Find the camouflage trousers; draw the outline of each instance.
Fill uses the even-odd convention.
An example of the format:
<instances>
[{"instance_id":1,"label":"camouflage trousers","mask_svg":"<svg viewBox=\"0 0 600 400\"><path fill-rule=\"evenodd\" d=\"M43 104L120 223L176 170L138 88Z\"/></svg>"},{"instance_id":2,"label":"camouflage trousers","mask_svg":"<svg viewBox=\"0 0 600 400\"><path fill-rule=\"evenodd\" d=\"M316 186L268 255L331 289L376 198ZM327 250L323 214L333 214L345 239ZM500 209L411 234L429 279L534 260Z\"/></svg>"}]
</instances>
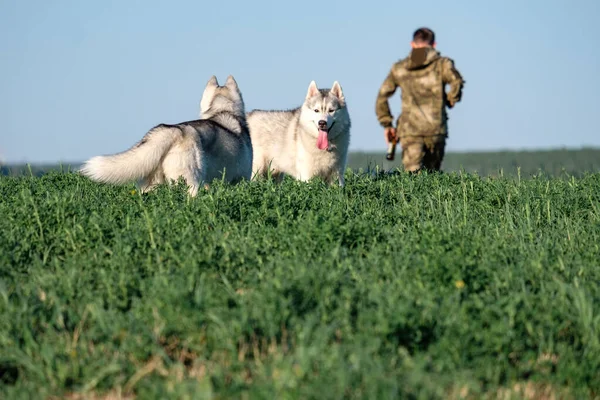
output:
<instances>
[{"instance_id":1,"label":"camouflage trousers","mask_svg":"<svg viewBox=\"0 0 600 400\"><path fill-rule=\"evenodd\" d=\"M439 171L444 157L446 140L445 135L435 135L433 136L404 136L400 138L400 143L402 150L402 161L405 171L416 172L423 169L430 171Z\"/></svg>"}]
</instances>

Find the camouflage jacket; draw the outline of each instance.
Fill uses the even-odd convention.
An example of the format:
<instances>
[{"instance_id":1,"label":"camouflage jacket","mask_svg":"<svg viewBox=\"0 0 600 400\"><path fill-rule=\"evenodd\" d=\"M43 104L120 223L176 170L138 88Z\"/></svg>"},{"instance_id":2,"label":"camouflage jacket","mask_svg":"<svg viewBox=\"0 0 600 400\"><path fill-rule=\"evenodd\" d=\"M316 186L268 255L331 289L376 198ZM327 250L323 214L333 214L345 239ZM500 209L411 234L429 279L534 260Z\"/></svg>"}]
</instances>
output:
<instances>
[{"instance_id":1,"label":"camouflage jacket","mask_svg":"<svg viewBox=\"0 0 600 400\"><path fill-rule=\"evenodd\" d=\"M461 98L464 81L461 75L455 67L453 60L446 57L442 57L438 51L431 47L412 49L408 57L394 64L379 91L376 102L376 113L379 123L384 127L393 127L393 118L390 111L388 100L395 92L397 87L401 87L401 113L397 121L397 136L428 136L441 134L447 136L447 117L446 106L452 108ZM446 94L445 89L446 84L450 84L450 90Z\"/></svg>"}]
</instances>

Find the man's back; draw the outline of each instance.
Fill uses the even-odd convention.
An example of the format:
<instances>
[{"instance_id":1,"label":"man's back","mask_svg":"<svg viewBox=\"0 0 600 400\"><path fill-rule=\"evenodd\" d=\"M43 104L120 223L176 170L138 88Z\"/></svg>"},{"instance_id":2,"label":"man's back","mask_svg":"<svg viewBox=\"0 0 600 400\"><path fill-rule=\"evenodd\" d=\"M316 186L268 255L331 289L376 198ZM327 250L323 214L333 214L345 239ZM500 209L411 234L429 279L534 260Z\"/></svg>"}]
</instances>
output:
<instances>
[{"instance_id":1,"label":"man's back","mask_svg":"<svg viewBox=\"0 0 600 400\"><path fill-rule=\"evenodd\" d=\"M397 137L415 136L447 135L447 119L446 106L451 107L460 100L464 81L456 69L452 60L446 57L442 57L439 52L432 47L422 47L413 49L408 57L394 64L380 89L376 104L376 114L381 125L385 127L392 126L393 118L389 110L388 98L394 94L397 87L401 87L402 109L397 125ZM445 90L446 83L450 85L450 90L446 95Z\"/></svg>"}]
</instances>

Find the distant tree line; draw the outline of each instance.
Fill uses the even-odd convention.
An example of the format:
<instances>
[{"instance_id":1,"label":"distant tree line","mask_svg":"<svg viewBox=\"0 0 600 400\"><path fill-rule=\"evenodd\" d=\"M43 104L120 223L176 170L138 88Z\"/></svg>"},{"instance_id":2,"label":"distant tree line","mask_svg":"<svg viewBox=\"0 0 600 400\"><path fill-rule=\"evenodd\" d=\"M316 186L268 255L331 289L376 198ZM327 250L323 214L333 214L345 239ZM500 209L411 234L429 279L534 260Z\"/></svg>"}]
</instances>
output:
<instances>
[{"instance_id":1,"label":"distant tree line","mask_svg":"<svg viewBox=\"0 0 600 400\"><path fill-rule=\"evenodd\" d=\"M443 172L454 172L463 171L469 173L476 173L481 176L517 175L519 173L524 177L542 174L555 177L564 176L581 176L588 172L600 172L600 149L590 148L581 149L562 149L538 151L514 151L447 153L442 166ZM372 172L378 170L388 171L402 169L400 150L393 162L386 161L384 152L378 153L371 153L355 152L349 154L348 167L357 172ZM72 172L79 168L80 164L76 163L69 164L12 164L0 165L0 175L23 176L40 176L50 171Z\"/></svg>"},{"instance_id":2,"label":"distant tree line","mask_svg":"<svg viewBox=\"0 0 600 400\"><path fill-rule=\"evenodd\" d=\"M441 168L445 172L451 172L464 171L470 173L476 173L481 176L515 175L519 173L523 176L530 176L542 174L555 177L562 176L580 176L588 172L600 172L600 149L588 148L574 150L568 149L561 149L541 151L514 151L447 153ZM366 172L378 168L388 171L402 168L400 151L396 155L396 159L392 162L386 161L384 153L362 153L356 152L349 155L348 166L354 170Z\"/></svg>"}]
</instances>

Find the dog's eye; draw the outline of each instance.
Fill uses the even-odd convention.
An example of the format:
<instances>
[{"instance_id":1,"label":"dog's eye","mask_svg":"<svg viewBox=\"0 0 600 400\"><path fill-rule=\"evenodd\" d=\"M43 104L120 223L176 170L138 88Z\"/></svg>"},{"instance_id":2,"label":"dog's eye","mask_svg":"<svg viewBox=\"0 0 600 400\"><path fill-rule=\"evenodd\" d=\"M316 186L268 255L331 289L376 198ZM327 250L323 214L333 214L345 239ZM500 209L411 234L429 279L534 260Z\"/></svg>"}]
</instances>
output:
<instances>
[{"instance_id":1,"label":"dog's eye","mask_svg":"<svg viewBox=\"0 0 600 400\"><path fill-rule=\"evenodd\" d=\"M317 113L320 111L318 109L314 109L314 112Z\"/></svg>"},{"instance_id":2,"label":"dog's eye","mask_svg":"<svg viewBox=\"0 0 600 400\"><path fill-rule=\"evenodd\" d=\"M328 109L329 113L333 113L336 111L333 109L329 109L329 111Z\"/></svg>"}]
</instances>

